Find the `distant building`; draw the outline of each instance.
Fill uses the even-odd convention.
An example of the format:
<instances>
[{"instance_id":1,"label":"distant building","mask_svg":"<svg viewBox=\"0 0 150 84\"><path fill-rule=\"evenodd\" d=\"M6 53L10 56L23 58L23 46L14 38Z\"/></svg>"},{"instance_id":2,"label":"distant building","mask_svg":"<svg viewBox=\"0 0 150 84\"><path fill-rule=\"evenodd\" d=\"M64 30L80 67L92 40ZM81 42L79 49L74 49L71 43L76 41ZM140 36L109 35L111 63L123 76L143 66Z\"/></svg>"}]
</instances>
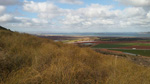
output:
<instances>
[{"instance_id":1,"label":"distant building","mask_svg":"<svg viewBox=\"0 0 150 84\"><path fill-rule=\"evenodd\" d=\"M134 50L136 50L136 48L131 48Z\"/></svg>"}]
</instances>

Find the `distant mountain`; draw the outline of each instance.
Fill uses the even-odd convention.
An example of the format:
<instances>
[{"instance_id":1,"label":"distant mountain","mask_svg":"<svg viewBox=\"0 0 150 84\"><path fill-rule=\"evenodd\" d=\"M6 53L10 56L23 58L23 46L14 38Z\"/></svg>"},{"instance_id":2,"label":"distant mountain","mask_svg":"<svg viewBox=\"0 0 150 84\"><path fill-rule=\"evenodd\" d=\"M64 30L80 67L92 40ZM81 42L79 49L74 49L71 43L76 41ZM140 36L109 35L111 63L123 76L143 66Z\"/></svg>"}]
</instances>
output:
<instances>
[{"instance_id":1,"label":"distant mountain","mask_svg":"<svg viewBox=\"0 0 150 84\"><path fill-rule=\"evenodd\" d=\"M145 32L148 34L150 34L150 32Z\"/></svg>"},{"instance_id":2,"label":"distant mountain","mask_svg":"<svg viewBox=\"0 0 150 84\"><path fill-rule=\"evenodd\" d=\"M141 33L137 33L140 34L150 34L150 32L139 32Z\"/></svg>"}]
</instances>

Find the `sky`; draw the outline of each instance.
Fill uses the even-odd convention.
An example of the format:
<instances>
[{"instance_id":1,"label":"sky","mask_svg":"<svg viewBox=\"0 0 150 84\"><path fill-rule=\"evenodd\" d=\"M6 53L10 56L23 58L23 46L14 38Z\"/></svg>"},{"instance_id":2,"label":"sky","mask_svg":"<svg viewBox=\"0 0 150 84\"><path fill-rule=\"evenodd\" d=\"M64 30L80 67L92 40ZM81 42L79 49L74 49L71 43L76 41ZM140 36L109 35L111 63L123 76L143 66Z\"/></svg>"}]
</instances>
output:
<instances>
[{"instance_id":1,"label":"sky","mask_svg":"<svg viewBox=\"0 0 150 84\"><path fill-rule=\"evenodd\" d=\"M73 33L92 32L144 32L150 32L150 0L0 0L0 25L10 29L14 31L25 32L36 33L34 32L43 33L70 33L75 32Z\"/></svg>"}]
</instances>

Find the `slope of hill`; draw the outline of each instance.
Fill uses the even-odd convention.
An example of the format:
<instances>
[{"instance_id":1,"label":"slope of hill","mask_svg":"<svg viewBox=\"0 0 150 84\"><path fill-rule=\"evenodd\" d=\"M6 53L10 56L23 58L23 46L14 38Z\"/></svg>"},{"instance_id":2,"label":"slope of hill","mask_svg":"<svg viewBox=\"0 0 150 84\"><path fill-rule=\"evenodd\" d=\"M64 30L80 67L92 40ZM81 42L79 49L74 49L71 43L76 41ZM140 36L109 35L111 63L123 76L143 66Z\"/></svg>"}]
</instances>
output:
<instances>
[{"instance_id":1,"label":"slope of hill","mask_svg":"<svg viewBox=\"0 0 150 84\"><path fill-rule=\"evenodd\" d=\"M9 30L10 32L10 30L1 26L0 25L0 30Z\"/></svg>"},{"instance_id":2,"label":"slope of hill","mask_svg":"<svg viewBox=\"0 0 150 84\"><path fill-rule=\"evenodd\" d=\"M0 30L0 84L150 84L150 71L149 73L150 68L148 67L140 66L133 63L125 59L112 56L105 55L97 53L92 50L88 48L80 48L74 45L68 44L64 44L60 42L55 42L51 40L38 37L26 34L21 34L17 32L13 32L4 30Z\"/></svg>"}]
</instances>

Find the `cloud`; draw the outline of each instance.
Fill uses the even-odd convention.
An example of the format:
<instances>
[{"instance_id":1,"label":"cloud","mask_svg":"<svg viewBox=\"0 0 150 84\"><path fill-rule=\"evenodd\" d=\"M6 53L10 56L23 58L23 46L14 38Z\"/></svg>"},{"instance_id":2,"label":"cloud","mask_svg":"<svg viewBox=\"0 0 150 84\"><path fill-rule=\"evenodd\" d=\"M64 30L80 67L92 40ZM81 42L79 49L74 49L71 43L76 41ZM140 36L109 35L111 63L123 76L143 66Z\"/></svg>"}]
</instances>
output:
<instances>
[{"instance_id":1,"label":"cloud","mask_svg":"<svg viewBox=\"0 0 150 84\"><path fill-rule=\"evenodd\" d=\"M150 10L147 14L147 16L150 20Z\"/></svg>"},{"instance_id":2,"label":"cloud","mask_svg":"<svg viewBox=\"0 0 150 84\"><path fill-rule=\"evenodd\" d=\"M84 3L80 0L57 0L61 3L72 4L82 4Z\"/></svg>"},{"instance_id":3,"label":"cloud","mask_svg":"<svg viewBox=\"0 0 150 84\"><path fill-rule=\"evenodd\" d=\"M111 31L114 27L114 29L135 28L140 28L138 29L146 28L150 27L149 22L150 24L150 19L146 18L149 17L150 17L150 13L149 13L141 7L130 7L126 8L123 10L114 10L112 6L110 5L109 5L91 4L91 5L84 8L78 8L80 9L70 11L62 21L64 25L69 25L69 27L75 28L77 27L83 29L81 28L99 29L110 28Z\"/></svg>"},{"instance_id":4,"label":"cloud","mask_svg":"<svg viewBox=\"0 0 150 84\"><path fill-rule=\"evenodd\" d=\"M122 11L122 15L125 16L122 18L131 18L145 16L146 15L146 11L141 7L130 7L128 8L127 8Z\"/></svg>"},{"instance_id":5,"label":"cloud","mask_svg":"<svg viewBox=\"0 0 150 84\"><path fill-rule=\"evenodd\" d=\"M139 7L143 7L150 6L150 0L115 0L118 1L123 4L128 5Z\"/></svg>"},{"instance_id":6,"label":"cloud","mask_svg":"<svg viewBox=\"0 0 150 84\"><path fill-rule=\"evenodd\" d=\"M32 18L32 22L35 23L39 24L39 23L43 24L47 24L49 22L46 20L42 19Z\"/></svg>"},{"instance_id":7,"label":"cloud","mask_svg":"<svg viewBox=\"0 0 150 84\"><path fill-rule=\"evenodd\" d=\"M7 5L5 6L10 5L15 5L20 3L20 1L18 0L0 0L0 5Z\"/></svg>"},{"instance_id":8,"label":"cloud","mask_svg":"<svg viewBox=\"0 0 150 84\"><path fill-rule=\"evenodd\" d=\"M121 16L120 15L121 19L120 17L119 21L120 19L119 24L121 27L127 28L131 27L136 29L137 28L141 28L142 29L147 27L145 26L149 26L150 28L149 21L150 23L150 19L147 18L147 11L146 11L141 7L129 7L131 8L127 8L123 10Z\"/></svg>"},{"instance_id":9,"label":"cloud","mask_svg":"<svg viewBox=\"0 0 150 84\"><path fill-rule=\"evenodd\" d=\"M114 6L108 5L92 4L82 8L74 9L64 9L60 8L52 3L46 2L39 2L27 1L24 5L24 10L28 11L29 12L33 12L38 14L38 18L40 18L41 22L37 19L31 19L32 23L31 21L30 24L35 23L33 24L40 23L47 24L48 23L53 23L53 25L58 27L65 28L81 28L79 29L86 28L91 28L91 29L96 27L97 29L100 28L100 29L103 28L123 28L136 27L138 24L138 27L142 27L143 29L143 25L148 25L148 21L149 23L150 21L146 18L149 17L149 13L141 7L130 7L126 8L123 10L114 10L113 7ZM56 19L54 23L52 19ZM62 26L57 26L57 25L61 25Z\"/></svg>"},{"instance_id":10,"label":"cloud","mask_svg":"<svg viewBox=\"0 0 150 84\"><path fill-rule=\"evenodd\" d=\"M57 8L54 4L45 2L39 2L27 1L24 5L24 7L23 5L24 10L31 12L45 12L53 10L56 10ZM49 9L49 10L48 11L48 9Z\"/></svg>"},{"instance_id":11,"label":"cloud","mask_svg":"<svg viewBox=\"0 0 150 84\"><path fill-rule=\"evenodd\" d=\"M4 6L0 6L0 14L2 14L5 10L6 8Z\"/></svg>"},{"instance_id":12,"label":"cloud","mask_svg":"<svg viewBox=\"0 0 150 84\"><path fill-rule=\"evenodd\" d=\"M0 22L12 21L10 20L12 20L12 16L7 14L3 14L5 15L0 16Z\"/></svg>"},{"instance_id":13,"label":"cloud","mask_svg":"<svg viewBox=\"0 0 150 84\"><path fill-rule=\"evenodd\" d=\"M16 27L22 27L20 28L29 27L29 28L32 27L42 27L42 25L51 24L48 20L37 18L33 18L21 17L17 17L14 15L8 14L4 14L0 16L0 21L1 25L11 25L12 27L12 25Z\"/></svg>"},{"instance_id":14,"label":"cloud","mask_svg":"<svg viewBox=\"0 0 150 84\"><path fill-rule=\"evenodd\" d=\"M143 29L144 31L144 28L148 28L150 27L149 22L150 24L150 18L149 20L150 15L148 11L150 10L150 0L115 0L125 5L130 6L132 7L129 7L125 8L122 12L120 23L119 23L121 27L128 28L136 28L134 29L138 28L142 30Z\"/></svg>"},{"instance_id":15,"label":"cloud","mask_svg":"<svg viewBox=\"0 0 150 84\"><path fill-rule=\"evenodd\" d=\"M14 16L9 14L5 14L1 16L0 17L0 22L3 23L14 23L18 21L13 17Z\"/></svg>"},{"instance_id":16,"label":"cloud","mask_svg":"<svg viewBox=\"0 0 150 84\"><path fill-rule=\"evenodd\" d=\"M25 4L23 6L24 10L30 12L38 13L38 16L41 18L53 18L62 14L63 14L64 10L60 8L59 8L55 5L51 3L45 2L38 2L29 1L25 2Z\"/></svg>"},{"instance_id":17,"label":"cloud","mask_svg":"<svg viewBox=\"0 0 150 84\"><path fill-rule=\"evenodd\" d=\"M18 21L18 26L23 26L21 27L26 26L30 27L33 26L37 26L35 27L39 26L39 27L43 25L50 24L50 22L48 20L36 18L32 18L20 17L14 17L14 19Z\"/></svg>"},{"instance_id":18,"label":"cloud","mask_svg":"<svg viewBox=\"0 0 150 84\"><path fill-rule=\"evenodd\" d=\"M47 2L40 2L28 1L24 1L23 8L24 11L36 14L38 15L34 17L34 18L26 16L17 16L14 14L10 14L4 13L0 14L0 21L1 23L10 24L15 24L15 27L26 28L39 28L37 27L44 28L55 28L55 30L59 31L68 30L72 31L76 30L77 31L86 29L89 31L98 31L98 30L102 31L107 29L109 31L121 30L122 29L137 28L141 29L150 28L150 11L145 10L144 7L139 7L135 6L131 7L128 7L122 10L116 9L114 9L112 5L111 5L91 4L81 8L75 9L69 9L61 8L53 3ZM5 9L5 7L3 6L1 7L0 5L0 11L4 11Z\"/></svg>"},{"instance_id":19,"label":"cloud","mask_svg":"<svg viewBox=\"0 0 150 84\"><path fill-rule=\"evenodd\" d=\"M113 16L113 13L109 11L112 7L113 6L105 6L97 4L91 4L91 5L85 8L80 8L76 11L79 13L84 15L82 16L93 17L106 17Z\"/></svg>"},{"instance_id":20,"label":"cloud","mask_svg":"<svg viewBox=\"0 0 150 84\"><path fill-rule=\"evenodd\" d=\"M80 8L76 10L73 10L69 11L65 18L64 18L62 22L67 25L77 25L85 27L86 26L101 25L110 25L114 24L113 20L111 19L118 16L116 15L119 14L119 11L117 10L112 11L111 9L114 7L110 6L105 6L97 4L92 4L89 6L84 8Z\"/></svg>"},{"instance_id":21,"label":"cloud","mask_svg":"<svg viewBox=\"0 0 150 84\"><path fill-rule=\"evenodd\" d=\"M16 16L10 13L9 14L5 11L6 9L6 7L4 6L0 6L0 23L4 24L5 23L15 23L19 21L13 17L15 17Z\"/></svg>"}]
</instances>

